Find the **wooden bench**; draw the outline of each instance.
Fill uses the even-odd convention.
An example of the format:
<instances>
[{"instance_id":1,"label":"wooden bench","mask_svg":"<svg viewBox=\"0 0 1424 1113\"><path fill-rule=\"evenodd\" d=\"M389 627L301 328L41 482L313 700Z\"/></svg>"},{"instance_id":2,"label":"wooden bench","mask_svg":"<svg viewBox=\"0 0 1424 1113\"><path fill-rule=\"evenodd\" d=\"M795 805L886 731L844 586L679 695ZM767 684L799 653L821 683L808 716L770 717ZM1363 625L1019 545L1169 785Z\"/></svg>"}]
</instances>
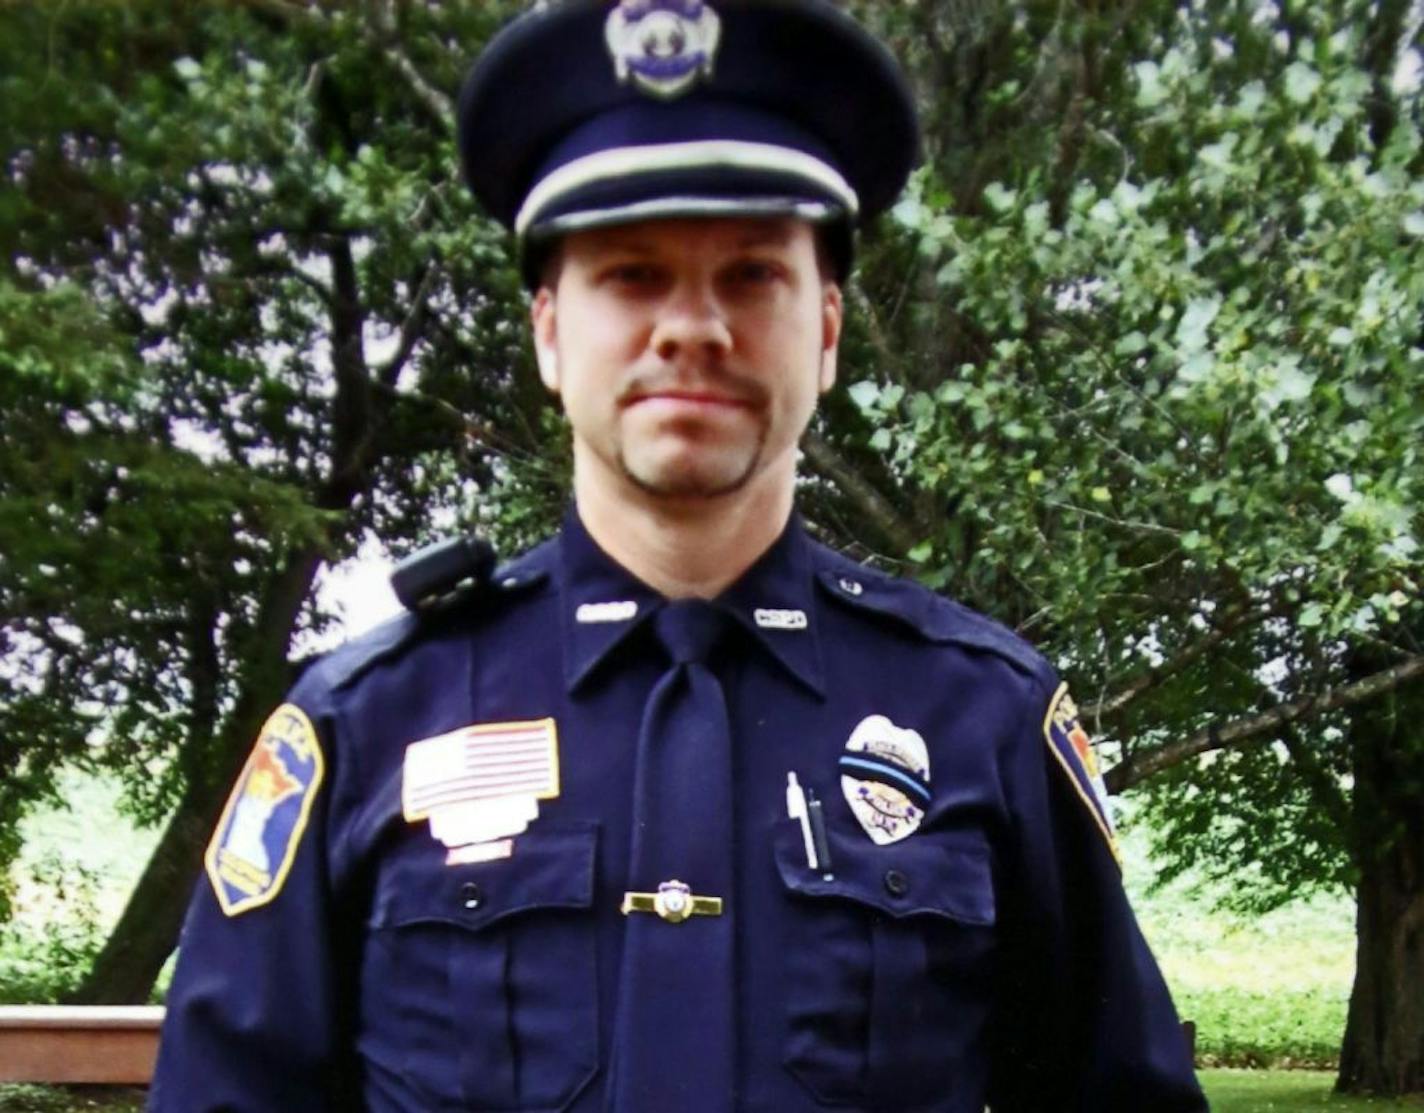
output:
<instances>
[{"instance_id":1,"label":"wooden bench","mask_svg":"<svg viewBox=\"0 0 1424 1113\"><path fill-rule=\"evenodd\" d=\"M0 1082L146 1085L151 1081L164 1009L158 1006L0 1006ZM1181 1027L1191 1053L1195 1052L1196 1024L1187 1020Z\"/></svg>"},{"instance_id":2,"label":"wooden bench","mask_svg":"<svg viewBox=\"0 0 1424 1113\"><path fill-rule=\"evenodd\" d=\"M0 1082L146 1084L151 1080L156 1058L159 1030L165 1010L159 1006L0 1006Z\"/></svg>"}]
</instances>

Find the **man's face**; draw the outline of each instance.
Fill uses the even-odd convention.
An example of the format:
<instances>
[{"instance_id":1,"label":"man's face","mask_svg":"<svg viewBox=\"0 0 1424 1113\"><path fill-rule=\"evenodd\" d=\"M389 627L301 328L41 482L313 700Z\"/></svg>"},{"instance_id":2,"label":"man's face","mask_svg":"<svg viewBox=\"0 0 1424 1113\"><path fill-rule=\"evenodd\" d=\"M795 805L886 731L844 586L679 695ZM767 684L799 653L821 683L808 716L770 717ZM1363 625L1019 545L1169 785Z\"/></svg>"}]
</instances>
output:
<instances>
[{"instance_id":1,"label":"man's face","mask_svg":"<svg viewBox=\"0 0 1424 1113\"><path fill-rule=\"evenodd\" d=\"M541 377L561 398L574 432L578 466L596 482L630 483L645 494L674 501L729 496L766 477L790 484L794 477L796 445L820 394L833 384L842 312L839 286L821 275L813 229L804 221L789 219L664 220L574 233L564 239L556 278L537 292L532 312Z\"/></svg>"}]
</instances>

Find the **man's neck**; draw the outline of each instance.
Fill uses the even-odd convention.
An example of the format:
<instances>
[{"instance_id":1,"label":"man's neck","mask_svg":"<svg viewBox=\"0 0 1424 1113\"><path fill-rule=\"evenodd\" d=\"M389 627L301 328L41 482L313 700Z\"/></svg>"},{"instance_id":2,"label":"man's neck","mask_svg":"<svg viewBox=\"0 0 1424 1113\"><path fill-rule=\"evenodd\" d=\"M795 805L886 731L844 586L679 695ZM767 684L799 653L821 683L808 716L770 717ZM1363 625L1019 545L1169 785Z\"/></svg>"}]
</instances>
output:
<instances>
[{"instance_id":1,"label":"man's neck","mask_svg":"<svg viewBox=\"0 0 1424 1113\"><path fill-rule=\"evenodd\" d=\"M609 484L587 480L576 467L574 483L575 498L581 523L600 548L634 576L668 598L713 598L732 584L774 544L785 528L792 509L794 483L768 481L754 484L733 494L714 498L671 500L639 492L633 497L609 489Z\"/></svg>"}]
</instances>

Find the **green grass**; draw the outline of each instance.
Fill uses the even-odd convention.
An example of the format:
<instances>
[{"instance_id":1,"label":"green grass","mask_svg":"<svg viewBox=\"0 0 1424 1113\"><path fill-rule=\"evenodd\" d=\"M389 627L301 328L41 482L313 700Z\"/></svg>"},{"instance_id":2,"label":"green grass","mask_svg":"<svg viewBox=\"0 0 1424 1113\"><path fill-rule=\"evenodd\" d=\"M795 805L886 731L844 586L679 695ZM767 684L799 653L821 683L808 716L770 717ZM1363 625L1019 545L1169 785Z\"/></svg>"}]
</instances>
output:
<instances>
[{"instance_id":1,"label":"green grass","mask_svg":"<svg viewBox=\"0 0 1424 1113\"><path fill-rule=\"evenodd\" d=\"M1323 1109L1345 1113L1352 1110L1369 1110L1375 1113L1415 1113L1424 1108L1424 1099L1409 1101L1335 1096L1333 1092L1333 1076L1327 1073L1306 1071L1260 1071L1216 1069L1202 1071L1200 1077L1214 1113L1290 1113Z\"/></svg>"},{"instance_id":2,"label":"green grass","mask_svg":"<svg viewBox=\"0 0 1424 1113\"><path fill-rule=\"evenodd\" d=\"M131 1087L51 1087L32 1085L0 1085L0 1113L121 1113L142 1113L145 1091Z\"/></svg>"}]
</instances>

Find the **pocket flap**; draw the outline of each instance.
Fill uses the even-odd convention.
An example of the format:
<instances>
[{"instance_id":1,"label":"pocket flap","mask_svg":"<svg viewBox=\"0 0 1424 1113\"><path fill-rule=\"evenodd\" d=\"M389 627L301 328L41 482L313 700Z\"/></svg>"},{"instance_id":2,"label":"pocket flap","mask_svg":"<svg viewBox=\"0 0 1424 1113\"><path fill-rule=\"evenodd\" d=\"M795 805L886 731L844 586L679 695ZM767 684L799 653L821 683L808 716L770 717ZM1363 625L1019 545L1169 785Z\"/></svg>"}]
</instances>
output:
<instances>
[{"instance_id":1,"label":"pocket flap","mask_svg":"<svg viewBox=\"0 0 1424 1113\"><path fill-rule=\"evenodd\" d=\"M371 926L378 929L438 923L477 931L505 918L532 910L589 907L593 903L598 827L595 823L552 823L536 820L527 831L514 837L511 857L486 862L445 866L438 843L430 852L393 859L383 868L376 887Z\"/></svg>"},{"instance_id":2,"label":"pocket flap","mask_svg":"<svg viewBox=\"0 0 1424 1113\"><path fill-rule=\"evenodd\" d=\"M995 921L995 899L988 841L974 832L951 835L917 834L887 846L876 845L863 835L853 836L827 830L833 874L829 879L808 867L800 823L792 819L779 824L774 838L778 871L787 888L805 897L840 898L866 905L895 918L923 915L937 916L971 925L992 925Z\"/></svg>"}]
</instances>

